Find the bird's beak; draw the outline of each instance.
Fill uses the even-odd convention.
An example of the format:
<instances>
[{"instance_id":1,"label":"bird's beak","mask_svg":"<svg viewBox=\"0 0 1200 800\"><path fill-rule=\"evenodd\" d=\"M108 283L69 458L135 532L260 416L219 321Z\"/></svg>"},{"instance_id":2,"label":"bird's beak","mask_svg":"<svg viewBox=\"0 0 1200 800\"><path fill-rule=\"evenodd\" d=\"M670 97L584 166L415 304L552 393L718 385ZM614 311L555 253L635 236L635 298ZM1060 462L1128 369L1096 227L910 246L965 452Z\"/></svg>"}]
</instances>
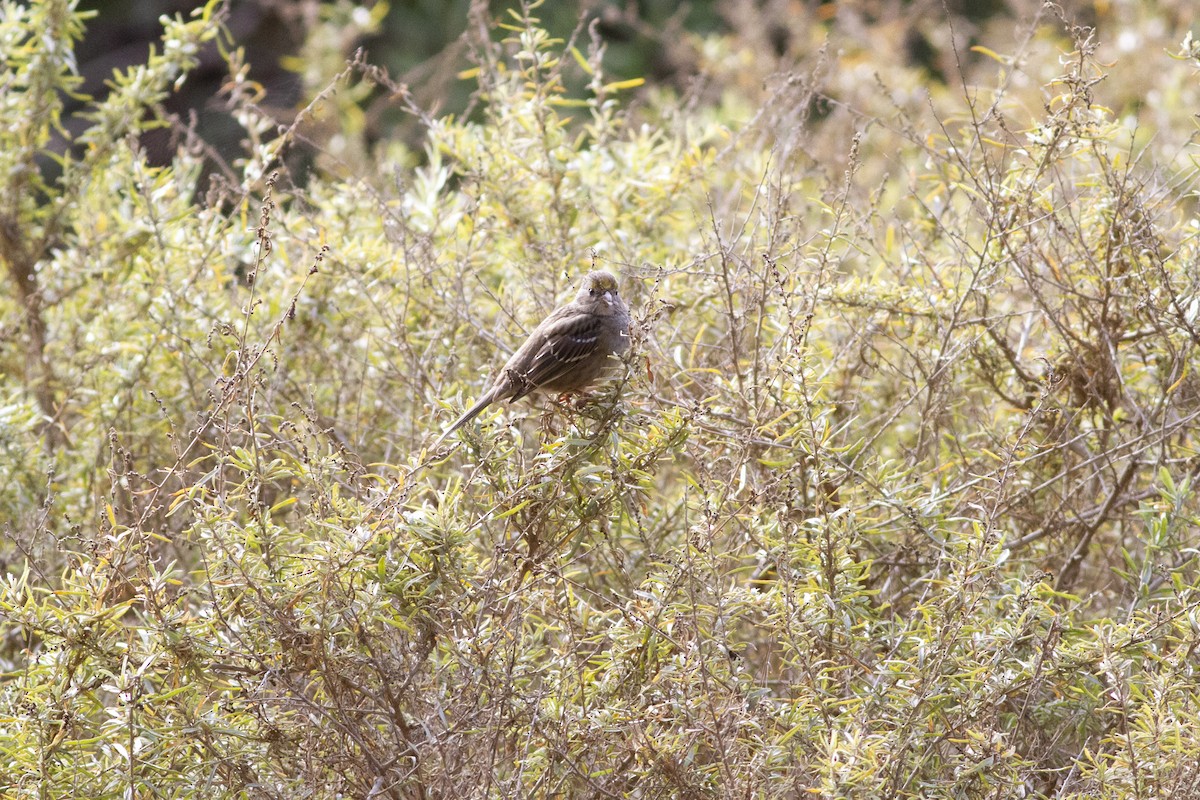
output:
<instances>
[{"instance_id":1,"label":"bird's beak","mask_svg":"<svg viewBox=\"0 0 1200 800\"><path fill-rule=\"evenodd\" d=\"M607 305L612 305L613 300L612 295L610 291L605 291L602 298Z\"/></svg>"}]
</instances>

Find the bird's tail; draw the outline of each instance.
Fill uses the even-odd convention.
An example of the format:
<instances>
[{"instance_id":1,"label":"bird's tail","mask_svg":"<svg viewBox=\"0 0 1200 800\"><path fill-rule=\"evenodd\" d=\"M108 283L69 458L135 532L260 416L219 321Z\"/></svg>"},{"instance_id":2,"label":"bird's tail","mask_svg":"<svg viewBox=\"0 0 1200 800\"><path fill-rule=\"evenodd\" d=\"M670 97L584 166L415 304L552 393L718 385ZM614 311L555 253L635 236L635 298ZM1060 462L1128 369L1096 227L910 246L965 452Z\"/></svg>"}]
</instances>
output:
<instances>
[{"instance_id":1,"label":"bird's tail","mask_svg":"<svg viewBox=\"0 0 1200 800\"><path fill-rule=\"evenodd\" d=\"M453 425L440 436L433 445L431 450L436 450L447 437L474 418L494 401L493 392L489 391L473 406L462 414L453 424Z\"/></svg>"}]
</instances>

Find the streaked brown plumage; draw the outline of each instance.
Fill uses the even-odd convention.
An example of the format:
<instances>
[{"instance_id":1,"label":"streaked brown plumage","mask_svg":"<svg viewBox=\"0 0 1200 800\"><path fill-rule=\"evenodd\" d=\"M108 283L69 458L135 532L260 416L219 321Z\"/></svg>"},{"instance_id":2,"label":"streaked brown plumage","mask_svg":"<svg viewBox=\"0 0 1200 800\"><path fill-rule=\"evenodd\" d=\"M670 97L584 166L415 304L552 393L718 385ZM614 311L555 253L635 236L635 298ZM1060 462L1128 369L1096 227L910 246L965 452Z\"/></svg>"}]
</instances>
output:
<instances>
[{"instance_id":1,"label":"streaked brown plumage","mask_svg":"<svg viewBox=\"0 0 1200 800\"><path fill-rule=\"evenodd\" d=\"M523 345L508 359L494 382L477 403L461 415L433 444L434 450L450 435L483 411L488 405L501 400L514 401L540 389L562 392L582 390L600 378L612 364L611 355L623 353L629 346L629 312L619 296L617 280L609 272L597 271L586 275L581 290L574 301L557 309L535 328Z\"/></svg>"}]
</instances>

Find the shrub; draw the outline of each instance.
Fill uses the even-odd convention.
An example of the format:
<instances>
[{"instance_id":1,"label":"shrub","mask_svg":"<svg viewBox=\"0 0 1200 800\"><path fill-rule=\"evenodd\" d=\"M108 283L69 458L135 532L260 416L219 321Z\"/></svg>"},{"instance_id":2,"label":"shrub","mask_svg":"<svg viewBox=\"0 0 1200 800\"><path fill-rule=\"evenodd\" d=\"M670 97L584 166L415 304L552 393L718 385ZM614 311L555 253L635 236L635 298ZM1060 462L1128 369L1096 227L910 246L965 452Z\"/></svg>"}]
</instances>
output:
<instances>
[{"instance_id":1,"label":"shrub","mask_svg":"<svg viewBox=\"0 0 1200 800\"><path fill-rule=\"evenodd\" d=\"M5 127L1 132L0 257L12 291L4 297L3 390L0 744L10 763L0 785L11 796L541 796L1186 797L1197 790L1194 680L1197 279L1190 165L1171 149L1190 119L1159 109L1153 136L1129 129L1130 95L1100 96L1119 69L1089 31L1034 17L1007 56L983 46L961 68L966 90L938 86L870 42L838 41L801 58L790 75L735 36L684 39L707 82L689 98L606 78L595 28L555 40L525 8L491 27L478 8L471 43L476 105L461 117L433 117L363 56L336 65L289 128L274 127L213 2L188 19L165 20L162 45L75 121L61 117L84 17L66 0L49 0L0 17ZM542 400L491 409L439 453L427 447L516 342L594 264L619 273L638 325L621 377L580 404ZM158 105L215 42L231 70L226 100L246 133L245 158L207 179L202 147L185 137L170 165L149 164L138 137L171 122ZM426 127L423 150L368 142L354 104L380 84ZM1160 59L1156 92L1194 98L1197 60L1187 41L1176 59ZM305 174L291 157L319 124L338 130Z\"/></svg>"}]
</instances>

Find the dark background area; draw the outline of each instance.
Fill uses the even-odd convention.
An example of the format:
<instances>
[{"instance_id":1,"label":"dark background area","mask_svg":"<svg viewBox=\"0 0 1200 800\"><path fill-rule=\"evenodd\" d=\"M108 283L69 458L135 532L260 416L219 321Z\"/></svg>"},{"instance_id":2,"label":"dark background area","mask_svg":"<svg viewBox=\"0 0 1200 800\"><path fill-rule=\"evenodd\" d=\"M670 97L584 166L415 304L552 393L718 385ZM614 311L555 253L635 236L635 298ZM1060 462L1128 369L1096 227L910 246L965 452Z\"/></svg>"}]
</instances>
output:
<instances>
[{"instance_id":1,"label":"dark background area","mask_svg":"<svg viewBox=\"0 0 1200 800\"><path fill-rule=\"evenodd\" d=\"M905 28L902 45L909 61L928 70L931 80L946 81L947 59L926 33L930 26L945 25L947 10L958 30L971 31L991 17L1012 11L1005 0L959 0L948 4L902 0L855 2L673 2L666 0L631 2L583 2L551 2L532 11L555 36L567 38L582 20L593 22L606 47L605 70L615 81L638 77L685 91L695 74L694 58L683 42L686 33L733 33L751 27L784 60L810 44L793 35L796 28L809 26L814 19L831 26L847 19L864 22L900 19ZM361 46L370 62L384 67L394 79L411 87L418 103L438 114L460 112L467 106L471 87L454 76L471 63L461 37L467 25L470 0L398 0L390 4L378 34L340 43L349 57ZM304 99L300 76L285 66L285 59L299 52L323 9L318 0L236 0L228 6L227 26L234 46L244 47L252 79L264 86L267 108L285 125ZM161 36L161 15L189 15L199 4L183 0L91 0L80 7L95 13L77 53L85 95L101 96L112 72L143 62L149 49ZM214 46L177 93L169 98L164 108L179 124L147 136L143 143L155 162L168 161L184 129L194 130L218 158L237 153L241 131L225 112L220 90L227 76ZM372 113L369 138L392 137L403 113L384 102ZM513 2L492 2L491 16L501 19ZM1078 11L1084 20L1092 15L1087 2Z\"/></svg>"}]
</instances>

